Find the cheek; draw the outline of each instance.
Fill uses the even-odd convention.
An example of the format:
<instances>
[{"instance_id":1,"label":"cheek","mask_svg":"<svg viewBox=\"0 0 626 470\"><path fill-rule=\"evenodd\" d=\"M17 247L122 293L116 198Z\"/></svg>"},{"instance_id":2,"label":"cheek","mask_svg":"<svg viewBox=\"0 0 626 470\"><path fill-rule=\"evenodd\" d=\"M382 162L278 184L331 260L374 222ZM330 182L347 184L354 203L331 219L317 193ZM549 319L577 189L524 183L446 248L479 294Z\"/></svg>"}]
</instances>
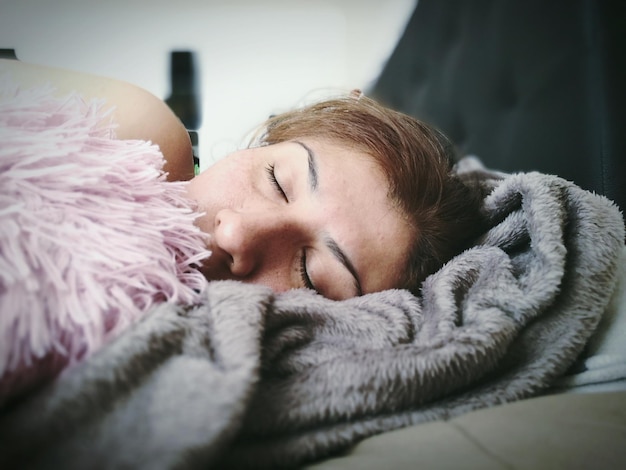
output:
<instances>
[{"instance_id":1,"label":"cheek","mask_svg":"<svg viewBox=\"0 0 626 470\"><path fill-rule=\"evenodd\" d=\"M229 156L221 160L210 167L199 175L192 179L188 186L188 193L189 197L197 201L200 206L213 205L221 199L228 198L230 193L237 192L238 187L242 185L246 177L246 173L242 166L236 158Z\"/></svg>"},{"instance_id":2,"label":"cheek","mask_svg":"<svg viewBox=\"0 0 626 470\"><path fill-rule=\"evenodd\" d=\"M196 224L204 231L208 233L212 233L213 221L218 210L226 206L229 195L228 191L232 189L232 185L228 185L228 181L232 179L231 173L225 165L216 164L192 179L187 185L187 197L192 200L197 204L197 211L205 213L200 218L196 220Z\"/></svg>"}]
</instances>

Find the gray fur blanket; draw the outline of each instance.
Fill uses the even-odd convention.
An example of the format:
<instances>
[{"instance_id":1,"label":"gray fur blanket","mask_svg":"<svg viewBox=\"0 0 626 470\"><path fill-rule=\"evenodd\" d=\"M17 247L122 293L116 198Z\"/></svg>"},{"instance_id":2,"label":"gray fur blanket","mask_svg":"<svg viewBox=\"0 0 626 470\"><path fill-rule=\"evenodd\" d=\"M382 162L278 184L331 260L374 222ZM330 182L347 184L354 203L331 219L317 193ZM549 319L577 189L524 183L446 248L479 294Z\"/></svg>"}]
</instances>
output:
<instances>
[{"instance_id":1,"label":"gray fur blanket","mask_svg":"<svg viewBox=\"0 0 626 470\"><path fill-rule=\"evenodd\" d=\"M475 409L526 398L545 392L576 360L600 320L616 281L616 261L624 243L624 221L618 209L609 201L556 177L536 173L503 175L485 171L472 160L461 161L460 172L479 177L489 190L483 205L491 225L478 245L458 256L425 281L419 298L402 291L386 291L337 303L303 290L276 295L263 287L226 282L212 283L202 305L186 311L165 304L87 361L66 371L50 386L3 411L0 420L0 468L42 468L225 468L298 466L342 451L366 436L426 421L447 418Z\"/></svg>"}]
</instances>

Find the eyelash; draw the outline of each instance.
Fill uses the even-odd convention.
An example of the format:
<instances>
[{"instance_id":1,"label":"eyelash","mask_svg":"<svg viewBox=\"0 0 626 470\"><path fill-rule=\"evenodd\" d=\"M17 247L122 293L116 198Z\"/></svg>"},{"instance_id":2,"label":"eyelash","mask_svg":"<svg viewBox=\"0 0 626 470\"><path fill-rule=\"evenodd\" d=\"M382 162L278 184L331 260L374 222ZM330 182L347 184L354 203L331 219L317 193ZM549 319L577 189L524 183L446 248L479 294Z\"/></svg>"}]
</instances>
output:
<instances>
[{"instance_id":1,"label":"eyelash","mask_svg":"<svg viewBox=\"0 0 626 470\"><path fill-rule=\"evenodd\" d=\"M278 181L275 174L275 165L270 162L265 169L267 175L269 180L272 185L283 199L287 202L289 202L288 198L282 187ZM300 262L299 269L301 278L303 283L305 287L314 290L316 290L308 274L306 266L306 250L303 250L300 258Z\"/></svg>"},{"instance_id":2,"label":"eyelash","mask_svg":"<svg viewBox=\"0 0 626 470\"><path fill-rule=\"evenodd\" d=\"M300 262L300 273L304 286L308 288L313 290L317 290L313 284L308 274L306 267L306 250L302 250L302 254Z\"/></svg>"},{"instance_id":3,"label":"eyelash","mask_svg":"<svg viewBox=\"0 0 626 470\"><path fill-rule=\"evenodd\" d=\"M275 174L275 165L270 163L265 169L269 180L272 185L280 195L286 202L289 202L287 196L282 187L278 181Z\"/></svg>"}]
</instances>

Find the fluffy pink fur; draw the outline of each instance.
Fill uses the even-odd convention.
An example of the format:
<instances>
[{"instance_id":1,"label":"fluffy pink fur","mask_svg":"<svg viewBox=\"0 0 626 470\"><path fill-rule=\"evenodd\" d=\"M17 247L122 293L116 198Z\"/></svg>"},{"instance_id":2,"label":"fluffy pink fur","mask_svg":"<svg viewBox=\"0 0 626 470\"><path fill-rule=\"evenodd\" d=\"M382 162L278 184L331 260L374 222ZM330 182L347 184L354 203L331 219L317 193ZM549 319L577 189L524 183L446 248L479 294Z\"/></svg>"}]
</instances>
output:
<instances>
[{"instance_id":1,"label":"fluffy pink fur","mask_svg":"<svg viewBox=\"0 0 626 470\"><path fill-rule=\"evenodd\" d=\"M4 78L0 82L0 404L12 396L55 376L66 366L87 356L139 319L156 303L165 301L186 304L196 303L207 282L195 267L210 254L206 249L204 236L194 225L196 214L185 197L184 183L166 182L162 170L163 160L159 148L147 142L114 140L113 126L97 101L86 103L77 95L56 99L48 86L21 90Z\"/></svg>"}]
</instances>

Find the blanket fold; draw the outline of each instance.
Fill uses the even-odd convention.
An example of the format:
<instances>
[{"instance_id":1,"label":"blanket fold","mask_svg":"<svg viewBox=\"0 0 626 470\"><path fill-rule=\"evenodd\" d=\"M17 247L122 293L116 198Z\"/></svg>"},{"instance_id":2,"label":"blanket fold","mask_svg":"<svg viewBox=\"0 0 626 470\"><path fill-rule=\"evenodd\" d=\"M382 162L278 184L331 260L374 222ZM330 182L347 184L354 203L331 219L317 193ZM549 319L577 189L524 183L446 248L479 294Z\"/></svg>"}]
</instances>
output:
<instances>
[{"instance_id":1,"label":"blanket fold","mask_svg":"<svg viewBox=\"0 0 626 470\"><path fill-rule=\"evenodd\" d=\"M385 431L435 419L445 419L476 409L530 397L544 392L573 365L600 320L616 284L618 255L624 246L624 221L617 207L602 196L591 194L558 177L535 173L504 175L486 170L476 160L466 159L458 170L465 176L479 178L485 187L484 212L490 227L476 246L459 255L425 281L419 297L394 289L336 303L300 289L276 295L264 288L227 281L211 283L200 306L188 309L162 304L137 325L82 364L68 369L52 384L0 413L0 468L18 461L21 468L51 467L60 462L64 468L123 468L272 468L297 466L342 451L362 438Z\"/></svg>"}]
</instances>

